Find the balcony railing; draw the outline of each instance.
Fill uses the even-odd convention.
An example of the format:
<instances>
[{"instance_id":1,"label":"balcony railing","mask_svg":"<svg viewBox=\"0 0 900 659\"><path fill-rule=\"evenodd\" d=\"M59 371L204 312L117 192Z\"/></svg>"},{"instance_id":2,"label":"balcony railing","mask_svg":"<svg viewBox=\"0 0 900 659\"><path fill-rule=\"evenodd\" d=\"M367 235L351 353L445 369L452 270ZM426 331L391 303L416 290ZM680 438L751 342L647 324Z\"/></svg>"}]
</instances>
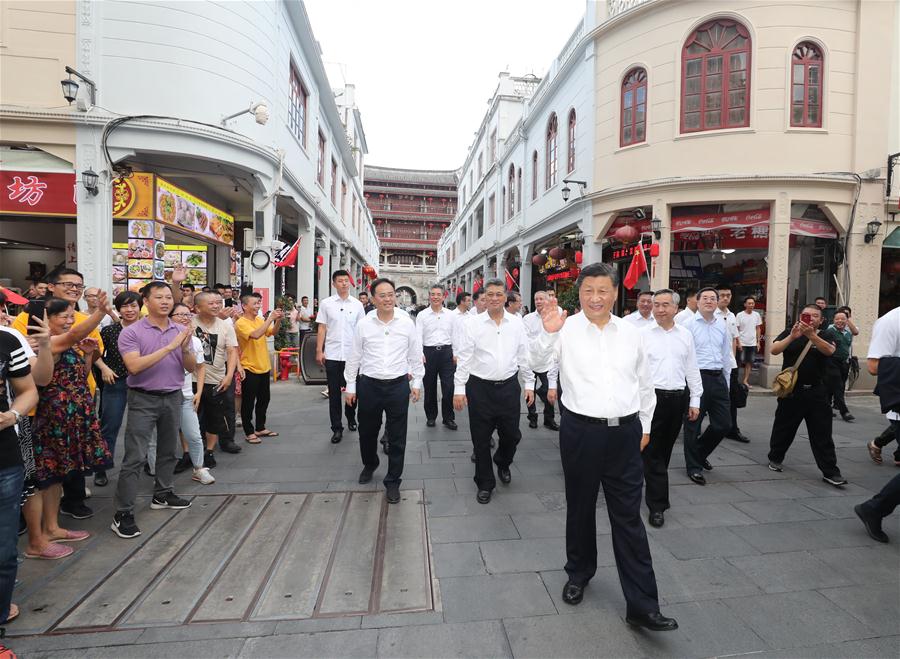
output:
<instances>
[{"instance_id":1,"label":"balcony railing","mask_svg":"<svg viewBox=\"0 0 900 659\"><path fill-rule=\"evenodd\" d=\"M379 272L384 271L416 272L425 273L437 273L437 266L434 264L429 264L427 265L419 263L415 264L379 263Z\"/></svg>"}]
</instances>

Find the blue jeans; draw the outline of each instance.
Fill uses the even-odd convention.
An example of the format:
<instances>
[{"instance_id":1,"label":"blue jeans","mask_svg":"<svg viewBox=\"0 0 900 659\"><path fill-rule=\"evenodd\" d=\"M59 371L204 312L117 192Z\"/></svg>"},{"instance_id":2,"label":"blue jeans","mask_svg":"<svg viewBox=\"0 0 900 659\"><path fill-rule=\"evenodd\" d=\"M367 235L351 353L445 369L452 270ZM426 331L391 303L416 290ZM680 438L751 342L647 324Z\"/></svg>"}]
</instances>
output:
<instances>
[{"instance_id":1,"label":"blue jeans","mask_svg":"<svg viewBox=\"0 0 900 659\"><path fill-rule=\"evenodd\" d=\"M17 466L0 469L0 624L5 623L9 614L10 605L17 572L17 545L19 518L24 481L24 468L21 464Z\"/></svg>"},{"instance_id":2,"label":"blue jeans","mask_svg":"<svg viewBox=\"0 0 900 659\"><path fill-rule=\"evenodd\" d=\"M115 443L121 427L127 403L127 396L128 390L125 378L119 378L112 384L104 384L101 397L101 434L114 458Z\"/></svg>"}]
</instances>

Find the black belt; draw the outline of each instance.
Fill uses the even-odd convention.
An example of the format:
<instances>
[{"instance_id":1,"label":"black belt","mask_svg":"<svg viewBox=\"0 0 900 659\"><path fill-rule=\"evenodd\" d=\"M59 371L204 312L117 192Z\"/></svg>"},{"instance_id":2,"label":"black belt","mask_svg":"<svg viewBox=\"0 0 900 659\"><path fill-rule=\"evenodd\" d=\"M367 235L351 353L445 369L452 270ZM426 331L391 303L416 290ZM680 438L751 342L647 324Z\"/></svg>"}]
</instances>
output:
<instances>
[{"instance_id":1,"label":"black belt","mask_svg":"<svg viewBox=\"0 0 900 659\"><path fill-rule=\"evenodd\" d=\"M587 423L609 426L610 427L614 427L623 425L637 419L639 415L637 412L626 416L615 418L600 418L592 417L576 413L567 408L563 408L565 413L571 415L577 419Z\"/></svg>"},{"instance_id":2,"label":"black belt","mask_svg":"<svg viewBox=\"0 0 900 659\"><path fill-rule=\"evenodd\" d=\"M655 389L656 395L662 397L682 397L686 391L683 389L673 390Z\"/></svg>"},{"instance_id":3,"label":"black belt","mask_svg":"<svg viewBox=\"0 0 900 659\"><path fill-rule=\"evenodd\" d=\"M514 381L517 381L519 375L514 375L507 379L498 381L494 380L487 380L470 374L470 378L483 383L492 385L497 386L501 386Z\"/></svg>"},{"instance_id":4,"label":"black belt","mask_svg":"<svg viewBox=\"0 0 900 659\"><path fill-rule=\"evenodd\" d=\"M425 349L440 351L446 348L451 348L451 345L447 344L443 344L445 345L428 346L424 346Z\"/></svg>"},{"instance_id":5,"label":"black belt","mask_svg":"<svg viewBox=\"0 0 900 659\"><path fill-rule=\"evenodd\" d=\"M408 380L407 375L402 375L395 378L389 379L382 379L374 378L370 376L360 374L359 379L366 379L375 382L385 384L394 384L403 381Z\"/></svg>"},{"instance_id":6,"label":"black belt","mask_svg":"<svg viewBox=\"0 0 900 659\"><path fill-rule=\"evenodd\" d=\"M131 390L155 397L165 397L181 391L180 389L166 391L156 390L149 390L137 387L130 387Z\"/></svg>"},{"instance_id":7,"label":"black belt","mask_svg":"<svg viewBox=\"0 0 900 659\"><path fill-rule=\"evenodd\" d=\"M714 376L723 375L722 369L700 369L700 374L705 375Z\"/></svg>"}]
</instances>

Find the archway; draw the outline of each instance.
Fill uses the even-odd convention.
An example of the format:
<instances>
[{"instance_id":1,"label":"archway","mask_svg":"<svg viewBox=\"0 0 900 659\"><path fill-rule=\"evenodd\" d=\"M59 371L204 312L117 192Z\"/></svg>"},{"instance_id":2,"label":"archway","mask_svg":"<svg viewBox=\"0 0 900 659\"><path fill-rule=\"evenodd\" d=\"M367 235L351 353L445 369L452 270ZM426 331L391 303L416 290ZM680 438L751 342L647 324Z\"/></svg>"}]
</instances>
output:
<instances>
[{"instance_id":1,"label":"archway","mask_svg":"<svg viewBox=\"0 0 900 659\"><path fill-rule=\"evenodd\" d=\"M417 303L417 296L414 290L407 286L399 286L395 292L397 305L405 309L410 309L415 307Z\"/></svg>"}]
</instances>

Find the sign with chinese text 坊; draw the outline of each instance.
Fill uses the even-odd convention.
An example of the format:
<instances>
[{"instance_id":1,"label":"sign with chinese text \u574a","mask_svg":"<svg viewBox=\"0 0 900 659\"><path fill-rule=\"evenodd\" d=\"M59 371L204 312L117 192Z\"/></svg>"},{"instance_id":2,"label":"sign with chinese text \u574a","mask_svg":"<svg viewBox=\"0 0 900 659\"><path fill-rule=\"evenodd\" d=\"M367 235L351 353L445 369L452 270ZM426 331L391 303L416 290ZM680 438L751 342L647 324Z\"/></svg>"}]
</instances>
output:
<instances>
[{"instance_id":1,"label":"sign with chinese text \u574a","mask_svg":"<svg viewBox=\"0 0 900 659\"><path fill-rule=\"evenodd\" d=\"M74 173L0 171L0 213L7 214L76 217L76 198L75 177Z\"/></svg>"}]
</instances>

